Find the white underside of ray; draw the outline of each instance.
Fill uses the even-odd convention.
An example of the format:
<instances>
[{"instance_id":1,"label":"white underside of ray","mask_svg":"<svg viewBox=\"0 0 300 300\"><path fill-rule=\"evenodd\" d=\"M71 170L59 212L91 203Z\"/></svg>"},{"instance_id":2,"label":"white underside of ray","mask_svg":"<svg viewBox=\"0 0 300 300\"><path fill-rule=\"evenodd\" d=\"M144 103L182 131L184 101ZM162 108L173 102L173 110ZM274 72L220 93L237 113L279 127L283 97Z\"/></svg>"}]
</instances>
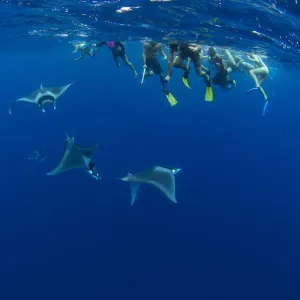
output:
<instances>
[{"instance_id":1,"label":"white underside of ray","mask_svg":"<svg viewBox=\"0 0 300 300\"><path fill-rule=\"evenodd\" d=\"M157 166L149 170L124 178L126 182L127 181L137 183L144 183L149 184L157 188L166 195L166 197L170 200L175 203L177 203L176 199L175 190L175 178L172 170L171 170Z\"/></svg>"}]
</instances>

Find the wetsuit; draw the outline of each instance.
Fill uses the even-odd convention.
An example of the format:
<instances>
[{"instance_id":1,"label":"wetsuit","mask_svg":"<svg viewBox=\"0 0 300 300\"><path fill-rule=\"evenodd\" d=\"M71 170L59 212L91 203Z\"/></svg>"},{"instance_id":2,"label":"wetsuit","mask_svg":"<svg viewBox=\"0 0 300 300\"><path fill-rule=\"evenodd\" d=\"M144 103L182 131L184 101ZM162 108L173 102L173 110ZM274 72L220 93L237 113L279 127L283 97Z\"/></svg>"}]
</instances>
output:
<instances>
[{"instance_id":1,"label":"wetsuit","mask_svg":"<svg viewBox=\"0 0 300 300\"><path fill-rule=\"evenodd\" d=\"M160 77L160 81L164 90L166 90L165 85L166 82L163 75L163 71L159 62L157 58L149 58L147 57L146 59L147 71L154 71L152 72Z\"/></svg>"},{"instance_id":2,"label":"wetsuit","mask_svg":"<svg viewBox=\"0 0 300 300\"><path fill-rule=\"evenodd\" d=\"M119 57L123 59L124 61L126 58L126 54L125 47L123 44L123 43L116 41L104 41L97 44L97 47L101 47L102 45L106 44L108 48L112 51L113 58L117 64L118 66L119 64L118 59Z\"/></svg>"},{"instance_id":3,"label":"wetsuit","mask_svg":"<svg viewBox=\"0 0 300 300\"><path fill-rule=\"evenodd\" d=\"M181 59L183 61L189 58L191 59L195 67L201 67L201 61L200 56L198 51L194 51L188 48L192 45L191 44L181 43L177 44L169 44L169 46L170 50L174 52L178 52L178 55Z\"/></svg>"},{"instance_id":4,"label":"wetsuit","mask_svg":"<svg viewBox=\"0 0 300 300\"><path fill-rule=\"evenodd\" d=\"M153 58L151 57L147 57L146 60L147 69L148 71L152 71L155 73L153 74L161 75L159 74L163 73L163 71L159 62L157 58L158 57Z\"/></svg>"},{"instance_id":5,"label":"wetsuit","mask_svg":"<svg viewBox=\"0 0 300 300\"><path fill-rule=\"evenodd\" d=\"M210 58L210 63L215 66L216 72L216 73L213 79L212 78L212 83L215 85L219 85L223 87L234 83L234 81L230 79L229 78L228 72L223 62L221 57L219 55L215 55L217 56Z\"/></svg>"}]
</instances>

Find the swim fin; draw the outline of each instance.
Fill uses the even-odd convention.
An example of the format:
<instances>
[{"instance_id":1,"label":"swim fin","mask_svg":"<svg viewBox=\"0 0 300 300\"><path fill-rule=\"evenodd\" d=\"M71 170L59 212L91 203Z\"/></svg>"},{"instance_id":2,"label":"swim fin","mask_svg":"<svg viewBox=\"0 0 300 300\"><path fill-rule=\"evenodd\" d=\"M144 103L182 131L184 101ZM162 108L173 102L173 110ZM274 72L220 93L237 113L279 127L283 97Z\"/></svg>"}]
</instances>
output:
<instances>
[{"instance_id":1,"label":"swim fin","mask_svg":"<svg viewBox=\"0 0 300 300\"><path fill-rule=\"evenodd\" d=\"M214 97L213 93L213 89L210 80L206 85L205 100L205 101L209 102L213 101L213 97Z\"/></svg>"},{"instance_id":2,"label":"swim fin","mask_svg":"<svg viewBox=\"0 0 300 300\"><path fill-rule=\"evenodd\" d=\"M171 106L173 106L177 104L177 101L175 97L169 92L165 92L165 96L166 94L167 99L169 102Z\"/></svg>"},{"instance_id":3,"label":"swim fin","mask_svg":"<svg viewBox=\"0 0 300 300\"><path fill-rule=\"evenodd\" d=\"M269 104L269 100L267 99L263 109L262 116L265 116L268 105Z\"/></svg>"},{"instance_id":4,"label":"swim fin","mask_svg":"<svg viewBox=\"0 0 300 300\"><path fill-rule=\"evenodd\" d=\"M191 89L191 88L189 84L188 78L189 74L189 71L188 71L184 72L184 73L182 77L182 80L184 84L187 88Z\"/></svg>"},{"instance_id":5,"label":"swim fin","mask_svg":"<svg viewBox=\"0 0 300 300\"><path fill-rule=\"evenodd\" d=\"M254 91L259 90L259 88L258 87L254 87L254 88L249 89L246 94L248 95L249 94Z\"/></svg>"}]
</instances>

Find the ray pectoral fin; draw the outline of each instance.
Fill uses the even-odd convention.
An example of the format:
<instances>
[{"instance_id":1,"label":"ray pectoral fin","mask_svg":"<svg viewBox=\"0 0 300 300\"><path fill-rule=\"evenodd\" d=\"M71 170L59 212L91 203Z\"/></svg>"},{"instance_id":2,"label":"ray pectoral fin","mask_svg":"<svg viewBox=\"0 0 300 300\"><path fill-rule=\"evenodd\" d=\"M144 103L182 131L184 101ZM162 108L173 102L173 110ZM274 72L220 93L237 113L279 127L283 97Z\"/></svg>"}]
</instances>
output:
<instances>
[{"instance_id":1,"label":"ray pectoral fin","mask_svg":"<svg viewBox=\"0 0 300 300\"><path fill-rule=\"evenodd\" d=\"M10 105L9 110L9 114L12 114L12 107L18 102L27 102L35 104L36 103L32 100L28 98L21 98L16 100Z\"/></svg>"},{"instance_id":2,"label":"ray pectoral fin","mask_svg":"<svg viewBox=\"0 0 300 300\"><path fill-rule=\"evenodd\" d=\"M164 168L164 167L157 166L145 172L141 173L140 172L139 176L142 181L149 184L153 185L166 195L173 203L177 203L177 202L175 194L175 178L172 170Z\"/></svg>"},{"instance_id":3,"label":"ray pectoral fin","mask_svg":"<svg viewBox=\"0 0 300 300\"><path fill-rule=\"evenodd\" d=\"M119 178L117 178L125 182L129 182L132 176L131 172L130 174L129 172L126 176Z\"/></svg>"},{"instance_id":4,"label":"ray pectoral fin","mask_svg":"<svg viewBox=\"0 0 300 300\"><path fill-rule=\"evenodd\" d=\"M86 164L83 156L81 152L76 149L73 145L70 149L66 148L63 156L58 166L53 170L47 173L47 175L53 175L73 169L84 168L86 168Z\"/></svg>"},{"instance_id":5,"label":"ray pectoral fin","mask_svg":"<svg viewBox=\"0 0 300 300\"><path fill-rule=\"evenodd\" d=\"M69 84L61 87L58 87L48 88L48 91L54 95L56 99L60 97L74 82L73 82Z\"/></svg>"},{"instance_id":6,"label":"ray pectoral fin","mask_svg":"<svg viewBox=\"0 0 300 300\"><path fill-rule=\"evenodd\" d=\"M47 173L46 175L51 176L55 175L61 172L59 170L58 171L56 167L55 169Z\"/></svg>"},{"instance_id":7,"label":"ray pectoral fin","mask_svg":"<svg viewBox=\"0 0 300 300\"><path fill-rule=\"evenodd\" d=\"M140 185L141 184L137 183L133 182L133 184L132 182L130 186L131 190L131 206L133 205L136 199L137 193L139 189Z\"/></svg>"}]
</instances>

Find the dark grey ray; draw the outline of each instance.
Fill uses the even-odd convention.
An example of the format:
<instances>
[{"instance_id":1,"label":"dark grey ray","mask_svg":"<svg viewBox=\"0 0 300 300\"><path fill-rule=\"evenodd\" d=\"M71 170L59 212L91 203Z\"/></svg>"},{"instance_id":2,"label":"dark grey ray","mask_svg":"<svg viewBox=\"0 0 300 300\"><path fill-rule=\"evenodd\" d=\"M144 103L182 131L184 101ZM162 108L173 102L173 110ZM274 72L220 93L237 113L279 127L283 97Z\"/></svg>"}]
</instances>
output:
<instances>
[{"instance_id":1,"label":"dark grey ray","mask_svg":"<svg viewBox=\"0 0 300 300\"><path fill-rule=\"evenodd\" d=\"M129 173L130 174L120 179L131 183L131 191L132 195L131 204L132 206L135 201L136 197L139 186L139 184L144 183L154 186L164 193L172 202L177 203L176 199L175 190L175 179L174 175L181 169L172 169L159 166L155 166L155 167L133 175Z\"/></svg>"},{"instance_id":2,"label":"dark grey ray","mask_svg":"<svg viewBox=\"0 0 300 300\"><path fill-rule=\"evenodd\" d=\"M59 173L74 169L82 168L86 169L88 173L98 180L100 177L92 161L92 157L93 153L98 146L96 145L91 147L87 147L81 146L75 143L73 138L67 137L65 141L64 152L61 160L57 167L53 170L47 173L47 175L56 175Z\"/></svg>"},{"instance_id":3,"label":"dark grey ray","mask_svg":"<svg viewBox=\"0 0 300 300\"><path fill-rule=\"evenodd\" d=\"M59 87L43 87L41 84L40 88L32 92L32 93L25 97L23 97L14 101L9 108L9 114L12 114L12 108L15 103L20 102L26 102L38 105L42 110L44 113L45 111L44 107L46 103L51 103L54 105L54 109L56 109L56 102L57 100L74 82L67 85Z\"/></svg>"}]
</instances>

